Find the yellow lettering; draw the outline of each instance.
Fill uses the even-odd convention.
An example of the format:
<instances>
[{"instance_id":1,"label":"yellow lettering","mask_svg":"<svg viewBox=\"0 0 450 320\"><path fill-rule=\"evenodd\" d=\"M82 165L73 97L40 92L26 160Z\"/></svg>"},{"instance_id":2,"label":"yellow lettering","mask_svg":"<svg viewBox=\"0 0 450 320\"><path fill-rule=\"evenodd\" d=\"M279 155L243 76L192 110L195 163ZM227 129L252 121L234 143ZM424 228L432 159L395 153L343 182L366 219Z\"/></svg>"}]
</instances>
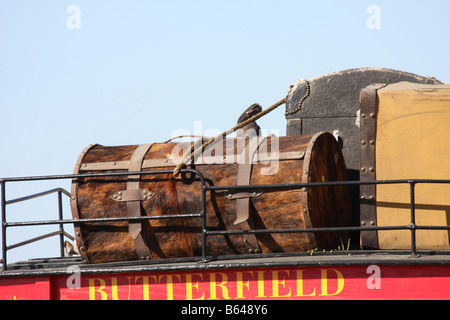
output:
<instances>
[{"instance_id":1,"label":"yellow lettering","mask_svg":"<svg viewBox=\"0 0 450 320\"><path fill-rule=\"evenodd\" d=\"M316 289L314 286L314 289L312 293L310 294L304 294L304 288L303 275L303 271L305 270L296 270L297 280L296 279L297 288L297 292L296 296L298 297L309 296L315 296L316 294Z\"/></svg>"},{"instance_id":2,"label":"yellow lettering","mask_svg":"<svg viewBox=\"0 0 450 320\"><path fill-rule=\"evenodd\" d=\"M321 295L324 296L331 296L339 294L343 289L344 287L344 279L343 274L339 271L335 269L321 269ZM332 293L328 293L328 274L327 276L328 271L333 271L336 273L337 277L337 287L336 292Z\"/></svg>"},{"instance_id":3,"label":"yellow lettering","mask_svg":"<svg viewBox=\"0 0 450 320\"><path fill-rule=\"evenodd\" d=\"M276 271L272 271L272 296L270 297L287 297L291 296L291 288L287 294L281 295L279 293L279 285L283 286L284 289L285 285L285 278L289 276L289 271L277 270ZM287 276L281 277L281 273L287 273ZM283 280L279 281L279 275Z\"/></svg>"},{"instance_id":4,"label":"yellow lettering","mask_svg":"<svg viewBox=\"0 0 450 320\"><path fill-rule=\"evenodd\" d=\"M119 300L118 297L118 293L117 278L113 277L115 278L111 278L111 286L112 300Z\"/></svg>"},{"instance_id":5,"label":"yellow lettering","mask_svg":"<svg viewBox=\"0 0 450 320\"><path fill-rule=\"evenodd\" d=\"M199 292L199 285L198 280L194 285L192 282L192 276L197 275L195 276L199 276L202 281L203 279L203 275L200 273L196 273L198 274L186 274L186 300L204 300L204 291L202 294L200 298L193 299L193 288L197 288L197 292Z\"/></svg>"},{"instance_id":6,"label":"yellow lettering","mask_svg":"<svg viewBox=\"0 0 450 320\"><path fill-rule=\"evenodd\" d=\"M253 276L253 271L249 271L247 272L237 272L236 275L237 281L236 279L237 295L236 299L245 299L244 295L243 294L243 287L246 286L248 290L249 288L249 281L248 281L244 283L243 280L243 274L246 273L251 274L249 275Z\"/></svg>"},{"instance_id":7,"label":"yellow lettering","mask_svg":"<svg viewBox=\"0 0 450 320\"><path fill-rule=\"evenodd\" d=\"M131 296L131 279L134 277L129 276L127 277L128 281L128 299L126 300L130 300Z\"/></svg>"},{"instance_id":8,"label":"yellow lettering","mask_svg":"<svg viewBox=\"0 0 450 320\"><path fill-rule=\"evenodd\" d=\"M166 275L160 275L159 278L159 282L161 282L161 280L163 277L167 277L167 300L172 300L174 299L173 290L173 279L174 277L178 278L179 282L180 280L181 282L180 275L175 275L170 274Z\"/></svg>"},{"instance_id":9,"label":"yellow lettering","mask_svg":"<svg viewBox=\"0 0 450 320\"><path fill-rule=\"evenodd\" d=\"M264 295L264 283L265 285L264 278L264 271L257 271L257 277L258 289L258 293L257 298L265 298L268 297Z\"/></svg>"},{"instance_id":10,"label":"yellow lettering","mask_svg":"<svg viewBox=\"0 0 450 320\"><path fill-rule=\"evenodd\" d=\"M149 278L153 278L155 281L156 283L156 276L138 276L136 277L135 278L135 283L137 284L138 281L141 277L143 280L143 300L150 300L149 294L150 294L149 282Z\"/></svg>"},{"instance_id":11,"label":"yellow lettering","mask_svg":"<svg viewBox=\"0 0 450 320\"><path fill-rule=\"evenodd\" d=\"M103 291L106 285L106 284L105 280L97 278L92 278L94 279L89 279L89 300L96 300L96 292L99 292L101 296L101 300L108 300L107 293ZM99 287L97 290L95 284L96 281L100 282L99 283Z\"/></svg>"},{"instance_id":12,"label":"yellow lettering","mask_svg":"<svg viewBox=\"0 0 450 320\"><path fill-rule=\"evenodd\" d=\"M211 273L210 276L210 299L218 299L216 289L217 291L217 287L220 287L222 290L222 297L225 299L230 299L230 297L228 293L228 289L225 285L228 281L228 276L224 273ZM221 284L217 284L216 279L216 275L220 275L222 280Z\"/></svg>"}]
</instances>

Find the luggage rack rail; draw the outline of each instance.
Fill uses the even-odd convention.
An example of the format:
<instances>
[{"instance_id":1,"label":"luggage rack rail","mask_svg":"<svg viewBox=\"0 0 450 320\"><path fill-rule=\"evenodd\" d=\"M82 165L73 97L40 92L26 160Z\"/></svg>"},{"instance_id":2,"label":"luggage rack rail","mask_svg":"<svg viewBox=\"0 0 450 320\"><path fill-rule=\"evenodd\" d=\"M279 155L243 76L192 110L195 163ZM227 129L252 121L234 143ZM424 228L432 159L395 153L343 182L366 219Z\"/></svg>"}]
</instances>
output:
<instances>
[{"instance_id":1,"label":"luggage rack rail","mask_svg":"<svg viewBox=\"0 0 450 320\"><path fill-rule=\"evenodd\" d=\"M229 235L274 233L343 232L341 231L357 232L384 230L411 230L411 245L409 253L412 257L417 256L416 243L416 230L450 230L450 226L435 226L417 225L415 220L415 185L420 184L450 184L450 180L420 179L385 180L367 181L349 181L282 184L260 185L218 186L208 185L201 172L195 169L184 169L180 171L183 175L190 174L197 177L202 186L201 205L201 212L188 214L132 217L116 217L85 219L63 219L62 204L62 195L71 196L69 192L61 188L53 189L28 196L10 200L6 200L6 184L10 182L17 182L74 179L100 177L110 177L136 175L167 174L174 172L170 170L161 170L126 172L75 174L21 177L9 178L0 178L1 194L0 192L1 207L2 253L0 262L5 272L8 268L6 251L59 234L61 258L64 256L64 237L74 240L73 236L64 231L64 225L69 224L89 222L138 221L157 219L186 218L202 218L202 253L200 261L205 262L209 261L207 254L206 237L213 235ZM296 189L333 186L378 185L381 184L409 184L410 190L410 221L409 225L389 226L362 226L291 229L278 229L219 231L209 231L206 222L206 193L218 191L249 192L286 191ZM15 222L7 221L6 205L25 201L53 193L58 193L58 220L50 220ZM35 226L40 225L59 225L59 231L53 232L12 245L7 245L6 229L12 227Z\"/></svg>"}]
</instances>

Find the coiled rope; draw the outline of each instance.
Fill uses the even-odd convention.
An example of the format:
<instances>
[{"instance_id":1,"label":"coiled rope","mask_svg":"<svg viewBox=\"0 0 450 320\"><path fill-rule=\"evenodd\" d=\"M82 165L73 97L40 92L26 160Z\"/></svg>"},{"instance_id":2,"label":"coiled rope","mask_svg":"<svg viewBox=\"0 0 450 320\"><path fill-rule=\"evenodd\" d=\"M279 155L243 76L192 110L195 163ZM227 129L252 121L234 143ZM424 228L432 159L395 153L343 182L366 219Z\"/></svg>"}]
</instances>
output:
<instances>
[{"instance_id":1,"label":"coiled rope","mask_svg":"<svg viewBox=\"0 0 450 320\"><path fill-rule=\"evenodd\" d=\"M195 158L207 147L213 143L220 138L224 138L235 131L245 126L250 123L255 121L269 113L274 110L278 107L286 103L287 98L285 97L268 108L253 116L243 122L238 124L232 128L227 130L205 142L199 147L195 148L199 143L193 143L189 152L184 155L180 163L174 168L173 175L177 178L179 175L181 170L186 167L187 164L190 160L193 164ZM308 81L306 81L307 89L306 93L301 99L296 109L294 109L294 112L290 112L287 114L292 114L301 110L303 104L306 99L310 94L310 86Z\"/></svg>"},{"instance_id":2,"label":"coiled rope","mask_svg":"<svg viewBox=\"0 0 450 320\"><path fill-rule=\"evenodd\" d=\"M216 136L205 142L199 147L195 150L195 142L191 147L190 152L186 153L183 157L180 163L174 168L173 174L175 177L179 177L180 172L186 165L189 160L193 162L196 156L197 156L208 146L218 139L224 138L235 131L245 126L250 123L255 121L274 110L281 105L285 104L287 98L283 98L283 99L279 101L273 105L257 114L229 129Z\"/></svg>"}]
</instances>

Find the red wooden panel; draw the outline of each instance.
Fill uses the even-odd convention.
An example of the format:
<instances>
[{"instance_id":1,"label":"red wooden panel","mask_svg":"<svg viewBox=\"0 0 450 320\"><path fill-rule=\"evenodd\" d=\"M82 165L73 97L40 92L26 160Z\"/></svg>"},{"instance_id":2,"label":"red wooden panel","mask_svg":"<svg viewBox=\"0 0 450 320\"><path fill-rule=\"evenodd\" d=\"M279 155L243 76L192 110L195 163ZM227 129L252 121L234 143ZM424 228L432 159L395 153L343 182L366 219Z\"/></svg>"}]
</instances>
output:
<instances>
[{"instance_id":1,"label":"red wooden panel","mask_svg":"<svg viewBox=\"0 0 450 320\"><path fill-rule=\"evenodd\" d=\"M50 300L50 277L22 277L18 278L14 277L15 278L0 278L0 300Z\"/></svg>"},{"instance_id":2,"label":"red wooden panel","mask_svg":"<svg viewBox=\"0 0 450 320\"><path fill-rule=\"evenodd\" d=\"M323 267L297 267L254 269L233 269L208 271L168 272L82 275L78 286L73 287L75 277L70 278L61 276L54 279L55 299L127 300L172 300L250 300L289 299L450 299L450 267L442 266L325 266Z\"/></svg>"}]
</instances>

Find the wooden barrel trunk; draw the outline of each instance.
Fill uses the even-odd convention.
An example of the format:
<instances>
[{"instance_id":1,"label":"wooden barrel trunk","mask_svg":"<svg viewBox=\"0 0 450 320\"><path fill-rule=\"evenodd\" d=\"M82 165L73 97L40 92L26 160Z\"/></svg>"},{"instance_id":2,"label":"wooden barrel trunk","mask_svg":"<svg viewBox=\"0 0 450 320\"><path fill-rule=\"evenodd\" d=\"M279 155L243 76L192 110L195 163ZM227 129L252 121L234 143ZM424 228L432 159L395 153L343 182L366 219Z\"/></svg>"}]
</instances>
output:
<instances>
[{"instance_id":1,"label":"wooden barrel trunk","mask_svg":"<svg viewBox=\"0 0 450 320\"><path fill-rule=\"evenodd\" d=\"M347 181L345 163L339 146L332 134L319 133L315 135L256 138L232 138L219 142L208 148L187 167L200 171L208 185L222 186L279 184L336 181ZM320 227L348 226L351 218L350 195L347 187L335 186L258 193L227 190L206 191L206 229L210 231L277 229L294 229ZM175 178L171 173L82 178L74 179L72 185L72 211L74 219L114 217L153 216L200 213L202 209L202 188L200 180L188 174ZM146 259L156 259L201 256L202 246L202 218L185 218L155 219L136 222L120 221L75 223L76 240L84 263L92 263ZM191 147L189 143L154 143L150 145L138 145L108 147L99 145L88 146L81 154L76 164L75 173L126 172L165 170L173 170L182 153ZM208 235L206 239L206 255L211 256L257 252L297 252L315 249L336 249L345 237L342 233L279 233L227 235Z\"/></svg>"}]
</instances>

